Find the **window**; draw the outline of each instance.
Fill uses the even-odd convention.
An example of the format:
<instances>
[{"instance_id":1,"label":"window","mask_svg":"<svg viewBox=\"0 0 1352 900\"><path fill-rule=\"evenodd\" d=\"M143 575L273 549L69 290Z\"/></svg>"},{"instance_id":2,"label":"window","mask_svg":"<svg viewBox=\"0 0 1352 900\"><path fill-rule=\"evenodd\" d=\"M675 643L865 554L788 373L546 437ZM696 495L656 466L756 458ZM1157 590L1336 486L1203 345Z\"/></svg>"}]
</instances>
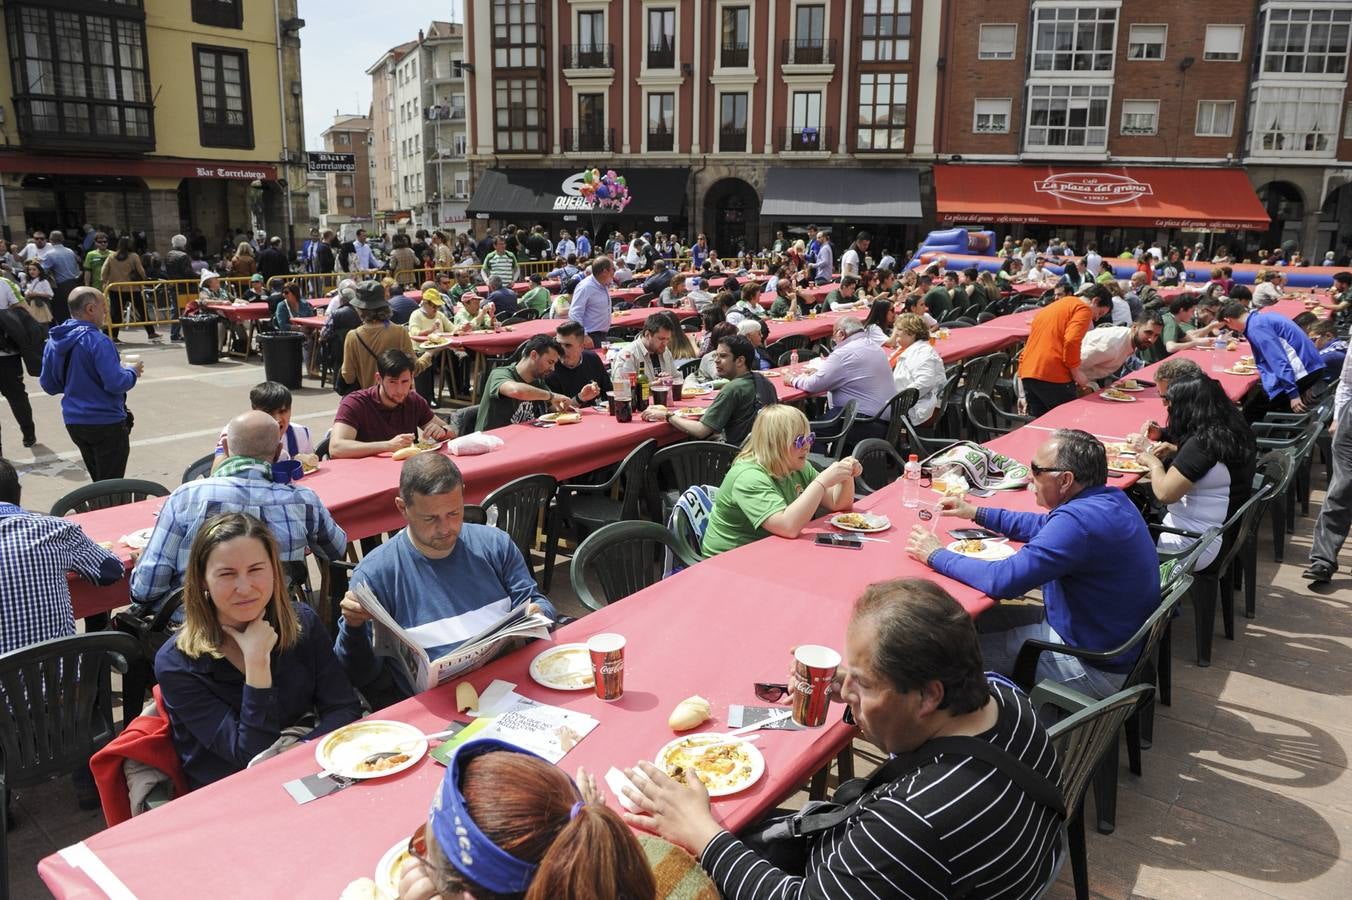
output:
<instances>
[{"instance_id":1,"label":"window","mask_svg":"<svg viewBox=\"0 0 1352 900\"><path fill-rule=\"evenodd\" d=\"M1277 9L1267 11L1266 36L1263 46L1262 73L1346 74L1349 42L1349 28L1352 23L1352 9Z\"/></svg>"},{"instance_id":2,"label":"window","mask_svg":"<svg viewBox=\"0 0 1352 900\"><path fill-rule=\"evenodd\" d=\"M720 108L720 130L719 143L721 151L744 152L747 148L747 113L748 95L744 93L726 93L721 95Z\"/></svg>"},{"instance_id":3,"label":"window","mask_svg":"<svg viewBox=\"0 0 1352 900\"><path fill-rule=\"evenodd\" d=\"M191 0L191 13L192 21L199 24L227 28L242 28L243 20L243 0Z\"/></svg>"},{"instance_id":4,"label":"window","mask_svg":"<svg viewBox=\"0 0 1352 900\"><path fill-rule=\"evenodd\" d=\"M1131 60L1164 60L1167 34L1167 24L1133 24L1130 28L1127 57Z\"/></svg>"},{"instance_id":5,"label":"window","mask_svg":"<svg viewBox=\"0 0 1352 900\"><path fill-rule=\"evenodd\" d=\"M351 188L353 185L353 176L349 174L339 174L337 177L337 186L345 188Z\"/></svg>"},{"instance_id":6,"label":"window","mask_svg":"<svg viewBox=\"0 0 1352 900\"><path fill-rule=\"evenodd\" d=\"M495 103L496 147L498 151L513 152L542 152L543 140L541 99L543 94L539 78L499 78L494 81Z\"/></svg>"},{"instance_id":7,"label":"window","mask_svg":"<svg viewBox=\"0 0 1352 900\"><path fill-rule=\"evenodd\" d=\"M798 5L795 15L795 27L792 57L787 61L796 64L819 64L825 62L825 5Z\"/></svg>"},{"instance_id":8,"label":"window","mask_svg":"<svg viewBox=\"0 0 1352 900\"><path fill-rule=\"evenodd\" d=\"M339 206L343 209L350 209L354 208L354 198L350 196L343 196L339 198Z\"/></svg>"},{"instance_id":9,"label":"window","mask_svg":"<svg viewBox=\"0 0 1352 900\"><path fill-rule=\"evenodd\" d=\"M1113 68L1117 10L1109 7L1038 7L1035 11L1033 60L1032 69L1036 72L1111 72Z\"/></svg>"},{"instance_id":10,"label":"window","mask_svg":"<svg viewBox=\"0 0 1352 900\"><path fill-rule=\"evenodd\" d=\"M979 29L978 58L988 60L1009 60L1015 57L1017 30L1017 24L982 24Z\"/></svg>"},{"instance_id":11,"label":"window","mask_svg":"<svg viewBox=\"0 0 1352 900\"><path fill-rule=\"evenodd\" d=\"M1235 106L1234 101L1200 100L1197 107L1197 116L1195 132L1196 136L1219 137L1228 137L1232 134Z\"/></svg>"},{"instance_id":12,"label":"window","mask_svg":"<svg viewBox=\"0 0 1352 900\"><path fill-rule=\"evenodd\" d=\"M1159 105L1159 100L1123 100L1120 128L1121 135L1153 135L1157 133Z\"/></svg>"},{"instance_id":13,"label":"window","mask_svg":"<svg viewBox=\"0 0 1352 900\"><path fill-rule=\"evenodd\" d=\"M336 145L345 146L350 145L350 138L347 132L340 132L335 135Z\"/></svg>"},{"instance_id":14,"label":"window","mask_svg":"<svg viewBox=\"0 0 1352 900\"><path fill-rule=\"evenodd\" d=\"M976 99L974 105L974 117L973 132L979 134L1008 133L1012 102L1010 98L1001 99Z\"/></svg>"},{"instance_id":15,"label":"window","mask_svg":"<svg viewBox=\"0 0 1352 900\"><path fill-rule=\"evenodd\" d=\"M1293 155L1334 156L1338 135L1338 116L1343 104L1343 88L1306 88L1261 86L1255 91L1252 152L1256 155Z\"/></svg>"},{"instance_id":16,"label":"window","mask_svg":"<svg viewBox=\"0 0 1352 900\"><path fill-rule=\"evenodd\" d=\"M649 9L648 14L648 40L647 69L675 69L675 9Z\"/></svg>"},{"instance_id":17,"label":"window","mask_svg":"<svg viewBox=\"0 0 1352 900\"><path fill-rule=\"evenodd\" d=\"M909 59L911 27L911 0L864 0L860 37L860 60L864 62L875 61L903 61Z\"/></svg>"},{"instance_id":18,"label":"window","mask_svg":"<svg viewBox=\"0 0 1352 900\"><path fill-rule=\"evenodd\" d=\"M861 72L856 142L858 152L899 152L905 150L907 116L908 74L901 72Z\"/></svg>"},{"instance_id":19,"label":"window","mask_svg":"<svg viewBox=\"0 0 1352 900\"><path fill-rule=\"evenodd\" d=\"M1030 147L1106 148L1108 110L1111 87L1106 85L1054 84L1050 85L1031 85L1029 89L1029 102L1027 142Z\"/></svg>"},{"instance_id":20,"label":"window","mask_svg":"<svg viewBox=\"0 0 1352 900\"><path fill-rule=\"evenodd\" d=\"M578 13L577 54L575 66L579 68L599 68L607 66L605 40L604 11L583 11Z\"/></svg>"},{"instance_id":21,"label":"window","mask_svg":"<svg viewBox=\"0 0 1352 900\"><path fill-rule=\"evenodd\" d=\"M1345 109L1343 123L1343 137L1346 139L1352 139L1352 103L1349 103Z\"/></svg>"},{"instance_id":22,"label":"window","mask_svg":"<svg viewBox=\"0 0 1352 900\"><path fill-rule=\"evenodd\" d=\"M574 145L571 149L578 151L606 151L610 149L607 145L605 131L605 95L600 93L578 94L578 122L577 137Z\"/></svg>"},{"instance_id":23,"label":"window","mask_svg":"<svg viewBox=\"0 0 1352 900\"><path fill-rule=\"evenodd\" d=\"M467 149L467 136L463 134L458 134L453 136L452 141L452 154L456 157L462 158L466 155Z\"/></svg>"},{"instance_id":24,"label":"window","mask_svg":"<svg viewBox=\"0 0 1352 900\"><path fill-rule=\"evenodd\" d=\"M1206 29L1203 58L1208 61L1240 61L1244 38L1244 25L1208 25Z\"/></svg>"},{"instance_id":25,"label":"window","mask_svg":"<svg viewBox=\"0 0 1352 900\"><path fill-rule=\"evenodd\" d=\"M493 0L493 29L494 67L499 68L534 68L540 66L542 61L541 45L541 32L537 21L539 6L537 0Z\"/></svg>"},{"instance_id":26,"label":"window","mask_svg":"<svg viewBox=\"0 0 1352 900\"><path fill-rule=\"evenodd\" d=\"M254 146L248 76L247 51L222 48L195 46L197 87L199 104L199 130L203 146L250 148Z\"/></svg>"},{"instance_id":27,"label":"window","mask_svg":"<svg viewBox=\"0 0 1352 900\"><path fill-rule=\"evenodd\" d=\"M653 93L648 95L647 146L648 151L670 152L674 146L674 93Z\"/></svg>"},{"instance_id":28,"label":"window","mask_svg":"<svg viewBox=\"0 0 1352 900\"><path fill-rule=\"evenodd\" d=\"M454 192L457 197L467 197L469 193L468 186L468 177L463 175L456 175L454 179Z\"/></svg>"},{"instance_id":29,"label":"window","mask_svg":"<svg viewBox=\"0 0 1352 900\"><path fill-rule=\"evenodd\" d=\"M792 94L791 115L791 128L788 142L785 149L793 151L816 151L824 148L823 141L821 115L821 93L816 91L797 91Z\"/></svg>"},{"instance_id":30,"label":"window","mask_svg":"<svg viewBox=\"0 0 1352 900\"><path fill-rule=\"evenodd\" d=\"M49 8L6 4L6 16L12 72L15 80L14 100L21 136L35 146L84 145L92 138L126 149L148 150L154 147L146 54L144 18L137 3L135 9L117 10L115 15L104 16Z\"/></svg>"},{"instance_id":31,"label":"window","mask_svg":"<svg viewBox=\"0 0 1352 900\"><path fill-rule=\"evenodd\" d=\"M723 9L720 52L720 66L724 68L743 68L749 65L750 15L750 7L729 7Z\"/></svg>"}]
</instances>

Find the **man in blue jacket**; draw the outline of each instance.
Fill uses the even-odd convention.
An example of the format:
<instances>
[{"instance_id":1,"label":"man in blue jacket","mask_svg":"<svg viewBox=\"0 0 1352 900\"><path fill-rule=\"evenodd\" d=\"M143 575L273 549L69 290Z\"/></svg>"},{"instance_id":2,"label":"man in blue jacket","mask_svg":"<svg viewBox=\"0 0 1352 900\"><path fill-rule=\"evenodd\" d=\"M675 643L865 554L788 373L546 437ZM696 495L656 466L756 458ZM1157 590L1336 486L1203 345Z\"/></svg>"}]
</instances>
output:
<instances>
[{"instance_id":1,"label":"man in blue jacket","mask_svg":"<svg viewBox=\"0 0 1352 900\"><path fill-rule=\"evenodd\" d=\"M132 419L126 405L126 393L135 386L145 367L140 360L133 366L123 366L112 339L101 330L107 314L107 302L103 292L84 285L71 291L69 298L70 318L53 328L44 351L40 385L50 395L62 394L62 413L69 435L79 450L92 481L124 478L129 453L129 435Z\"/></svg>"},{"instance_id":2,"label":"man in blue jacket","mask_svg":"<svg viewBox=\"0 0 1352 900\"><path fill-rule=\"evenodd\" d=\"M1270 411L1304 412L1309 401L1311 389L1322 380L1325 364L1311 339L1291 319L1272 311L1260 313L1251 312L1243 302L1229 301L1222 306L1219 317L1226 327L1243 334L1249 342L1267 401L1249 405L1245 415L1252 420Z\"/></svg>"},{"instance_id":3,"label":"man in blue jacket","mask_svg":"<svg viewBox=\"0 0 1352 900\"><path fill-rule=\"evenodd\" d=\"M1046 618L982 634L982 654L988 666L1010 675L1023 641L1037 639L1100 651L1115 648L1129 639L1160 603L1158 555L1144 519L1121 489L1107 487L1106 449L1098 439L1081 430L1057 429L1032 458L1033 487L1038 505L1050 511L1046 514L1007 511L948 498L943 502L944 515L963 517L1026 545L1009 557L995 562L971 558L944 548L926 526L914 526L907 551L938 572L976 588L997 599L1016 597L1041 586ZM1131 652L1100 666L1086 664L1073 657L1043 652L1038 661L1037 680L1052 679L1098 699L1118 690L1136 659ZM1006 612L996 607L996 622Z\"/></svg>"}]
</instances>

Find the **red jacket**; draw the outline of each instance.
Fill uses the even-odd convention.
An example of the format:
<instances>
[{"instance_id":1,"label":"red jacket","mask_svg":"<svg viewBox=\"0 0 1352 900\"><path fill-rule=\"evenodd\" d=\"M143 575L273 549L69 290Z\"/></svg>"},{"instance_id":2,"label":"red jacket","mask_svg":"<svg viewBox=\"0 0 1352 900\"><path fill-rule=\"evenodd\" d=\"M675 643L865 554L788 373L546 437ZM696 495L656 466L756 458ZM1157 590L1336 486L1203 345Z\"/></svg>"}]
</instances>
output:
<instances>
[{"instance_id":1,"label":"red jacket","mask_svg":"<svg viewBox=\"0 0 1352 900\"><path fill-rule=\"evenodd\" d=\"M189 788L171 738L170 725L158 684L152 691L158 715L140 715L130 722L124 731L91 757L90 767L98 788L107 824L111 827L132 817L128 787L123 768L124 760L131 759L150 765L168 775L174 785L174 797L186 794Z\"/></svg>"}]
</instances>

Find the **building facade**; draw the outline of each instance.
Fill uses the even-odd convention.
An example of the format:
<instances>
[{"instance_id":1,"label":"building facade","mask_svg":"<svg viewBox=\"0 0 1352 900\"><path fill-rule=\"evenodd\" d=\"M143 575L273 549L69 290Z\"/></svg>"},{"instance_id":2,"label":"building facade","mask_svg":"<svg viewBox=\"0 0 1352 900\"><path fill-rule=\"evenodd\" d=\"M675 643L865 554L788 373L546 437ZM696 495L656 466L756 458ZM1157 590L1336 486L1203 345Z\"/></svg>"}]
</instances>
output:
<instances>
[{"instance_id":1,"label":"building facade","mask_svg":"<svg viewBox=\"0 0 1352 900\"><path fill-rule=\"evenodd\" d=\"M323 227L336 229L343 224L353 223L368 224L373 221L373 162L371 153L373 142L372 121L369 116L347 115L336 115L333 124L322 133L325 151L336 153L348 153L354 155L355 171L351 173L329 173L325 175L326 213Z\"/></svg>"},{"instance_id":2,"label":"building facade","mask_svg":"<svg viewBox=\"0 0 1352 900\"><path fill-rule=\"evenodd\" d=\"M303 147L303 116L299 59L301 20L294 0L12 0L3 4L7 37L0 74L1 131L0 180L7 234L17 237L37 228L75 230L85 223L143 236L146 248L165 252L173 233L189 234L198 251L215 254L236 232L264 232L292 237L309 222Z\"/></svg>"}]
</instances>

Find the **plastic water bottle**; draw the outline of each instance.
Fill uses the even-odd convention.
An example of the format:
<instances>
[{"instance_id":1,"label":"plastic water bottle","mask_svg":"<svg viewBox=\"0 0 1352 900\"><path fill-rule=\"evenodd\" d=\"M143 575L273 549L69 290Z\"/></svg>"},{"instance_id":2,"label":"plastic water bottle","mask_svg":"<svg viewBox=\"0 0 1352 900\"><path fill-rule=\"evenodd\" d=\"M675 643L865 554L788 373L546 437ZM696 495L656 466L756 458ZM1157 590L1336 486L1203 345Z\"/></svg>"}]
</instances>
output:
<instances>
[{"instance_id":1,"label":"plastic water bottle","mask_svg":"<svg viewBox=\"0 0 1352 900\"><path fill-rule=\"evenodd\" d=\"M1228 344L1228 339L1222 334L1218 334L1213 343L1214 356L1213 359L1213 371L1220 372L1226 370L1226 358L1225 354Z\"/></svg>"},{"instance_id":2,"label":"plastic water bottle","mask_svg":"<svg viewBox=\"0 0 1352 900\"><path fill-rule=\"evenodd\" d=\"M903 503L904 508L917 508L920 503L920 497L921 465L916 454L911 454L904 466Z\"/></svg>"},{"instance_id":3,"label":"plastic water bottle","mask_svg":"<svg viewBox=\"0 0 1352 900\"><path fill-rule=\"evenodd\" d=\"M800 361L799 352L796 348L790 351L790 366L798 366Z\"/></svg>"}]
</instances>

